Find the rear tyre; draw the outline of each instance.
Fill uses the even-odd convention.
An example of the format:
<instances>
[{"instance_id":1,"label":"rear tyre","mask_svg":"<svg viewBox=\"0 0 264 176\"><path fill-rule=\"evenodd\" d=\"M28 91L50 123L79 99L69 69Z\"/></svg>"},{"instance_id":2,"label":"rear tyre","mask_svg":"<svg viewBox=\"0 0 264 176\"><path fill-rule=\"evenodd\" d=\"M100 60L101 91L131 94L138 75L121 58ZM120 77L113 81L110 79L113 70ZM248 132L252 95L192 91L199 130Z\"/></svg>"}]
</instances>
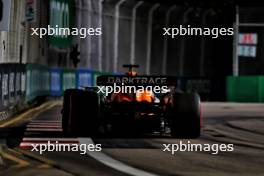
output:
<instances>
[{"instance_id":1,"label":"rear tyre","mask_svg":"<svg viewBox=\"0 0 264 176\"><path fill-rule=\"evenodd\" d=\"M175 93L172 97L170 110L169 114L171 122L171 136L177 138L198 138L200 135L201 124L200 121L201 117L200 98L198 94L190 93Z\"/></svg>"},{"instance_id":2,"label":"rear tyre","mask_svg":"<svg viewBox=\"0 0 264 176\"><path fill-rule=\"evenodd\" d=\"M93 136L97 134L99 125L99 100L98 96L96 92L86 91L74 89L69 89L65 91L64 96L62 115L62 126L64 134L72 136Z\"/></svg>"}]
</instances>

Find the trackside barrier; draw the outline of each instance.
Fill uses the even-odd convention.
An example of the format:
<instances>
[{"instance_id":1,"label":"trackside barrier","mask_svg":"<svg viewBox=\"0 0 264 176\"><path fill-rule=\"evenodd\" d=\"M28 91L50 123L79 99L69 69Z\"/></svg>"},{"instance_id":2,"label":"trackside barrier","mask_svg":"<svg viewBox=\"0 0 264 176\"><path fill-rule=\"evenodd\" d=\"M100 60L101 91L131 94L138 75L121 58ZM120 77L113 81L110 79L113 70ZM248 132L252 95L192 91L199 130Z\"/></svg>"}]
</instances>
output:
<instances>
[{"instance_id":1,"label":"trackside barrier","mask_svg":"<svg viewBox=\"0 0 264 176\"><path fill-rule=\"evenodd\" d=\"M225 101L226 99L226 78L224 77L211 78L197 77L182 77L177 79L177 87L186 92L197 92L200 96L203 101Z\"/></svg>"},{"instance_id":2,"label":"trackside barrier","mask_svg":"<svg viewBox=\"0 0 264 176\"><path fill-rule=\"evenodd\" d=\"M16 107L25 104L39 96L62 96L65 90L71 88L80 88L92 86L96 86L96 78L101 75L112 74L108 72L102 72L86 69L74 69L52 68L35 64L0 64L0 78L1 82L0 95L1 98L0 103L0 121L8 117L5 112L9 112L12 107ZM206 78L183 77L176 80L178 82L177 86L181 89L188 92L198 92L201 96L202 100L211 101L219 101L248 102L264 102L264 76L249 76L231 77L224 78L226 77L212 79Z\"/></svg>"},{"instance_id":3,"label":"trackside barrier","mask_svg":"<svg viewBox=\"0 0 264 176\"><path fill-rule=\"evenodd\" d=\"M36 64L10 64L6 63L4 64L0 64L0 78L1 82L0 95L0 121L5 119L9 117L18 110L24 107L28 102L33 101L36 97L43 96L62 96L65 90L71 88L79 88L91 86L95 86L94 81L95 83L94 77L107 73L102 73L91 70L85 69L77 69L49 68L49 67Z\"/></svg>"},{"instance_id":4,"label":"trackside barrier","mask_svg":"<svg viewBox=\"0 0 264 176\"><path fill-rule=\"evenodd\" d=\"M15 93L14 95L15 99L14 103L17 104L23 103L25 101L26 93L26 70L25 65L19 64L20 65L16 65L12 66L15 67L14 72L14 83L13 83L15 86ZM12 74L12 71L11 72Z\"/></svg>"},{"instance_id":5,"label":"trackside barrier","mask_svg":"<svg viewBox=\"0 0 264 176\"><path fill-rule=\"evenodd\" d=\"M63 92L68 89L76 88L76 71L73 69L63 69L62 80L62 90Z\"/></svg>"},{"instance_id":6,"label":"trackside barrier","mask_svg":"<svg viewBox=\"0 0 264 176\"><path fill-rule=\"evenodd\" d=\"M51 68L50 71L50 95L53 96L57 97L62 96L62 75L63 73L61 68Z\"/></svg>"},{"instance_id":7,"label":"trackside barrier","mask_svg":"<svg viewBox=\"0 0 264 176\"><path fill-rule=\"evenodd\" d=\"M38 96L42 96L49 95L50 93L50 72L48 67L34 64L27 64L26 67L26 90L26 101L30 101L34 99L34 98Z\"/></svg>"},{"instance_id":8,"label":"trackside barrier","mask_svg":"<svg viewBox=\"0 0 264 176\"><path fill-rule=\"evenodd\" d=\"M1 85L2 89L1 93L2 97L1 106L2 108L6 108L9 106L15 105L17 103L24 100L26 91L25 88L26 75L25 74L25 65L7 64L2 64L1 67Z\"/></svg>"},{"instance_id":9,"label":"trackside barrier","mask_svg":"<svg viewBox=\"0 0 264 176\"><path fill-rule=\"evenodd\" d=\"M0 94L1 98L0 105L0 109L1 113L0 114L0 121L5 119L9 116L8 115L7 111L12 111L17 105L21 104L25 101L26 87L26 78L25 65L21 64L1 64L0 67L0 77L1 83Z\"/></svg>"},{"instance_id":10,"label":"trackside barrier","mask_svg":"<svg viewBox=\"0 0 264 176\"><path fill-rule=\"evenodd\" d=\"M227 100L233 102L264 102L264 76L242 76L236 77L231 76L227 77Z\"/></svg>"},{"instance_id":11,"label":"trackside barrier","mask_svg":"<svg viewBox=\"0 0 264 176\"><path fill-rule=\"evenodd\" d=\"M91 70L84 69L80 69L76 71L76 87L78 88L82 88L89 87L93 86L93 71Z\"/></svg>"}]
</instances>

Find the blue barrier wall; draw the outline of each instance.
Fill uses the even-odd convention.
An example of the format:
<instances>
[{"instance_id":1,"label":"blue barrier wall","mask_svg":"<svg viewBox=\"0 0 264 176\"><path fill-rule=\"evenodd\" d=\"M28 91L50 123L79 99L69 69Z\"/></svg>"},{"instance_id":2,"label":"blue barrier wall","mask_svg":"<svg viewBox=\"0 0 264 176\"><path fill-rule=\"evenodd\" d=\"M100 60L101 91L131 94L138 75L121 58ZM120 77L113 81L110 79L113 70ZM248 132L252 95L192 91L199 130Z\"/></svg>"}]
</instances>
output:
<instances>
[{"instance_id":1,"label":"blue barrier wall","mask_svg":"<svg viewBox=\"0 0 264 176\"><path fill-rule=\"evenodd\" d=\"M0 97L1 97L0 104L0 113L6 110L21 104L25 104L33 100L39 96L62 96L65 90L71 88L81 88L85 87L96 86L96 78L101 75L110 74L112 73L100 72L94 70L84 69L75 69L53 68L48 68L50 67L34 64L0 64L0 78L1 82ZM181 89L185 91L198 92L203 100L218 101L224 101L226 96L225 97L226 83L226 78L220 78L210 79L185 77L181 78L177 78L177 86ZM0 114L0 120L2 119Z\"/></svg>"},{"instance_id":2,"label":"blue barrier wall","mask_svg":"<svg viewBox=\"0 0 264 176\"><path fill-rule=\"evenodd\" d=\"M81 70L77 70L76 75L77 73L76 78L76 86L77 88L88 87L93 86L93 72L92 70L80 69Z\"/></svg>"},{"instance_id":3,"label":"blue barrier wall","mask_svg":"<svg viewBox=\"0 0 264 176\"><path fill-rule=\"evenodd\" d=\"M101 75L112 74L108 72L99 72L94 70L84 69L75 69L53 68L48 68L50 67L34 64L4 64L0 65L1 71L0 80L1 78L2 86L1 84L2 89L0 93L2 98L0 105L0 110L4 108L9 106L14 105L19 102L28 102L33 100L39 96L62 96L64 91L71 88L81 88L85 87L96 86L96 78ZM189 91L198 92L201 96L203 100L219 100L225 96L225 78L221 79L215 79L191 78L185 77L187 78L178 78L178 85L182 90ZM218 92L223 92L221 94Z\"/></svg>"},{"instance_id":4,"label":"blue barrier wall","mask_svg":"<svg viewBox=\"0 0 264 176\"><path fill-rule=\"evenodd\" d=\"M51 68L50 71L50 95L53 96L62 96L62 69L58 68Z\"/></svg>"}]
</instances>

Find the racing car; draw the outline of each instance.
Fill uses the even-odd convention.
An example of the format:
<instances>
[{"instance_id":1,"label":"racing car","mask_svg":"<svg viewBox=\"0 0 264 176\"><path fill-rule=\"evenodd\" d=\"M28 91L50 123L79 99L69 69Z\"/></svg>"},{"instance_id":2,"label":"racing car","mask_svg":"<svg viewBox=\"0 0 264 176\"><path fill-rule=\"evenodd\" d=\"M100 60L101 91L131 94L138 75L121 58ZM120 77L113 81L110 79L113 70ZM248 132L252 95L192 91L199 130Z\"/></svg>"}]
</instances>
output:
<instances>
[{"instance_id":1,"label":"racing car","mask_svg":"<svg viewBox=\"0 0 264 176\"><path fill-rule=\"evenodd\" d=\"M82 89L69 89L65 91L63 100L62 121L62 127L65 135L76 136L90 136L116 134L146 134L157 134L156 133L168 135L177 138L197 138L200 136L201 124L201 107L200 98L197 93L184 92L178 89L177 84L177 77L167 76L160 76L138 75L134 70L139 65L124 65L125 68L128 68L128 72L123 75L104 75L97 77L97 87L89 87ZM127 87L134 90L129 92L124 92L122 88L127 88ZM119 86L119 91L114 91L110 87ZM161 88L159 92L148 88L152 87Z\"/></svg>"}]
</instances>

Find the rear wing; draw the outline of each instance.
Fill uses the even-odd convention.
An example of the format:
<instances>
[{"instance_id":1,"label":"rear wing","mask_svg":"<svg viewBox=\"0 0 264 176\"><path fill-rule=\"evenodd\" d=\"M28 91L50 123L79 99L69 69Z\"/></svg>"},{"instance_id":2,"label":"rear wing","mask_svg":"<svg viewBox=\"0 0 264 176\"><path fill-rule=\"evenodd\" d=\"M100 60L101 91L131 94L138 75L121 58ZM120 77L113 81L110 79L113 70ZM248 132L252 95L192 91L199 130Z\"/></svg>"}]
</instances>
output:
<instances>
[{"instance_id":1,"label":"rear wing","mask_svg":"<svg viewBox=\"0 0 264 176\"><path fill-rule=\"evenodd\" d=\"M126 75L105 75L97 77L97 82L98 86L113 86L115 82L118 86L118 84L127 83L123 85L133 85L143 86L148 84L149 85L168 86L174 87L181 90L185 92L196 92L200 95L202 100L219 101L225 101L226 91L226 77L190 77L186 77L164 76L140 76L133 77L131 78L136 78L140 79L137 81L133 81L129 82L129 81L131 77Z\"/></svg>"},{"instance_id":2,"label":"rear wing","mask_svg":"<svg viewBox=\"0 0 264 176\"><path fill-rule=\"evenodd\" d=\"M108 86L116 84L117 85L125 85L144 86L176 86L178 81L177 77L169 76L136 76L118 75L103 75L98 77L97 78L97 85L100 86Z\"/></svg>"}]
</instances>

